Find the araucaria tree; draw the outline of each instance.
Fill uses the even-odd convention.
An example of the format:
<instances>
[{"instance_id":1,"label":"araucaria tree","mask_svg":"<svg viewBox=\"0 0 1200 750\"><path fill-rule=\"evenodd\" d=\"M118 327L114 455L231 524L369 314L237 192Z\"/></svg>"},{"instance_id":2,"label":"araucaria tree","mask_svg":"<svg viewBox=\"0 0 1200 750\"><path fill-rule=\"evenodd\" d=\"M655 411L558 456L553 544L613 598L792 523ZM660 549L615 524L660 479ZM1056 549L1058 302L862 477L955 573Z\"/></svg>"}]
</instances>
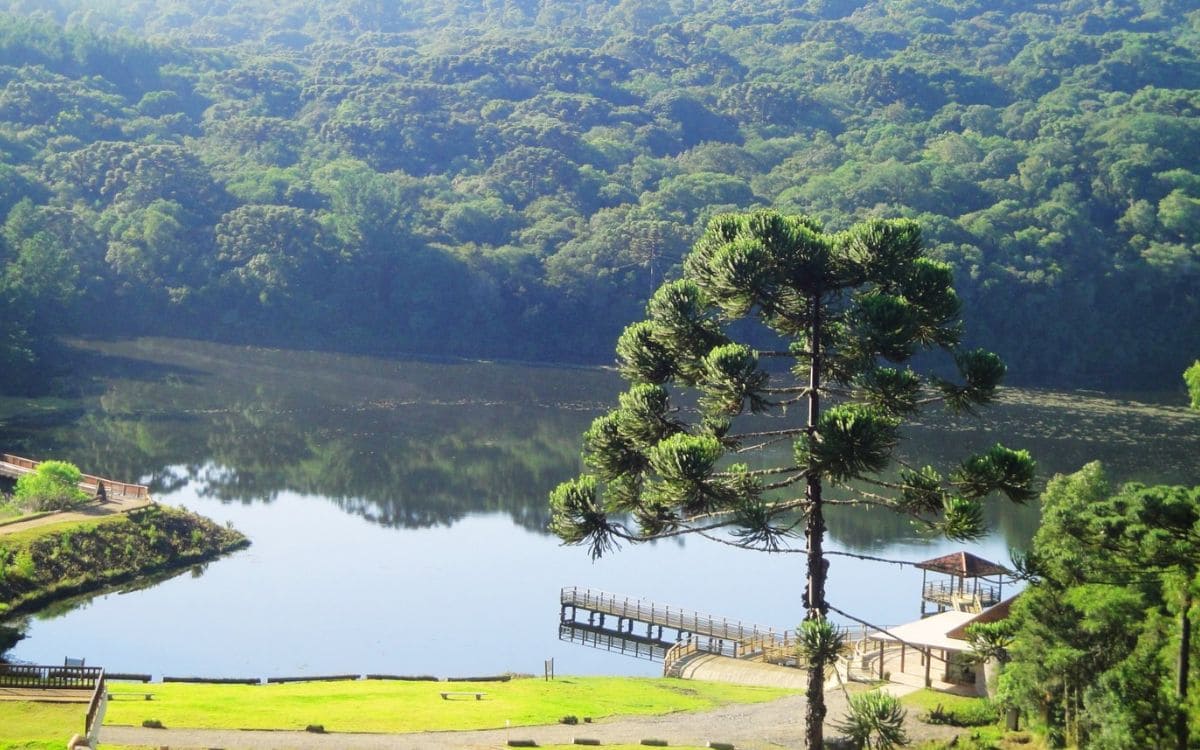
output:
<instances>
[{"instance_id":1,"label":"araucaria tree","mask_svg":"<svg viewBox=\"0 0 1200 750\"><path fill-rule=\"evenodd\" d=\"M617 343L618 368L630 384L615 410L596 419L584 437L584 461L590 472L558 486L550 496L553 531L568 544L586 544L596 557L623 540L631 542L695 533L766 551L793 549L807 554L807 582L801 640L808 645L807 746L820 749L825 709L822 687L836 637L828 623L824 506L832 504L860 504L892 508L954 539L969 539L982 534L982 499L998 490L1019 503L1033 496L1034 465L1028 454L998 446L967 460L944 476L931 466L903 466L888 474L902 421L935 401L960 412L991 401L1006 369L997 356L981 350L960 351L960 309L949 266L924 256L918 226L908 220L870 221L840 233L828 233L813 219L762 211L716 217L684 262L682 279L664 284L649 301L646 320L628 326ZM908 365L919 350L945 350L958 369L958 381L920 376ZM753 470L735 457L785 441L793 443L787 459ZM736 335L761 343L760 350L734 339Z\"/></svg>"}]
</instances>

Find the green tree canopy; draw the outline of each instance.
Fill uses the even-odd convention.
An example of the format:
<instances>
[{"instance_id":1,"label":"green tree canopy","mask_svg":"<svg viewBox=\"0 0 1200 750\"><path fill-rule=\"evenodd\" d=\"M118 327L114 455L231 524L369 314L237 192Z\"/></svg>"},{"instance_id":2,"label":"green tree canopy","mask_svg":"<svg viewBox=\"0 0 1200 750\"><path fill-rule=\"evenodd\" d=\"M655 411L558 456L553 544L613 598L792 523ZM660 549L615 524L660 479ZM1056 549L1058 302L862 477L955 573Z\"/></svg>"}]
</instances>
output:
<instances>
[{"instance_id":1,"label":"green tree canopy","mask_svg":"<svg viewBox=\"0 0 1200 750\"><path fill-rule=\"evenodd\" d=\"M1014 605L1012 660L1001 677L1001 696L1045 721L1053 737L1082 746L1105 748L1158 747L1190 748L1198 717L1193 664L1200 650L1191 635L1200 584L1200 488L1127 484L1114 492L1100 463L1091 463L1073 475L1054 477L1043 496L1043 517L1030 554L1029 569L1036 578Z\"/></svg>"}]
</instances>

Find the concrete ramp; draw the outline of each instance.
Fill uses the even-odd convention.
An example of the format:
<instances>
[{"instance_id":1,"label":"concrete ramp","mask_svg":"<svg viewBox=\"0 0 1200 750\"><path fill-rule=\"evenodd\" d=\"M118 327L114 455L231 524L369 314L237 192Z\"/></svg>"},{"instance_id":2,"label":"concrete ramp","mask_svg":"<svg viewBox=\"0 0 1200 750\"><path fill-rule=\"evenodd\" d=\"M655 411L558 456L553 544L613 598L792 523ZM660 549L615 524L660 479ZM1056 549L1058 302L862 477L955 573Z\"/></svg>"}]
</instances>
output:
<instances>
[{"instance_id":1,"label":"concrete ramp","mask_svg":"<svg viewBox=\"0 0 1200 750\"><path fill-rule=\"evenodd\" d=\"M683 664L676 665L679 676L683 678L752 686L773 687L803 690L807 687L807 675L805 670L764 663L731 658L714 654L698 653L693 656L689 656Z\"/></svg>"}]
</instances>

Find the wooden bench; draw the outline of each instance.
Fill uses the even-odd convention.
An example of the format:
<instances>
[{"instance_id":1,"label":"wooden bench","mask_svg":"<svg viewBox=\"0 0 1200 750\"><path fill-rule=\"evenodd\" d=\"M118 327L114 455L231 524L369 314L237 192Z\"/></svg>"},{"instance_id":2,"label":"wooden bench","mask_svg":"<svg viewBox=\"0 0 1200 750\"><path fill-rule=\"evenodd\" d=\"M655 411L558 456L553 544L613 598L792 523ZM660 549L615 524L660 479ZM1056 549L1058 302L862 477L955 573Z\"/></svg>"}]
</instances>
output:
<instances>
[{"instance_id":1,"label":"wooden bench","mask_svg":"<svg viewBox=\"0 0 1200 750\"><path fill-rule=\"evenodd\" d=\"M446 691L440 693L442 699L447 700L454 696L454 697L463 696L474 696L476 700L481 700L486 693L485 692L463 691Z\"/></svg>"},{"instance_id":2,"label":"wooden bench","mask_svg":"<svg viewBox=\"0 0 1200 750\"><path fill-rule=\"evenodd\" d=\"M141 697L147 701L153 700L154 694L147 692L129 692L121 691L113 692L111 691L107 693L107 698L111 700L118 696L125 697Z\"/></svg>"}]
</instances>

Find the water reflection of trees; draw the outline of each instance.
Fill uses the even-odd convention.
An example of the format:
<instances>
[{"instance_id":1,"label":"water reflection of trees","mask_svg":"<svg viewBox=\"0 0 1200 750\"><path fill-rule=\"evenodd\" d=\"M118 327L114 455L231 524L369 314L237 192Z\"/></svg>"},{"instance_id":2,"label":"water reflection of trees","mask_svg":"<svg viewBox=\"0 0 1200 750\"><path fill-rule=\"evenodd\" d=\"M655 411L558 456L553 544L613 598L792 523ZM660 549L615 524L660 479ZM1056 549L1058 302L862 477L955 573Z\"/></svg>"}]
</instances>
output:
<instances>
[{"instance_id":1,"label":"water reflection of trees","mask_svg":"<svg viewBox=\"0 0 1200 750\"><path fill-rule=\"evenodd\" d=\"M114 345L120 365L100 378L101 395L53 411L54 417L29 417L5 425L6 445L35 454L62 456L96 472L120 478L144 478L160 496L194 481L202 494L232 503L270 502L283 491L323 497L347 512L392 528L448 525L472 512L503 512L527 529L542 530L547 519L545 495L554 485L578 471L577 438L619 384L603 372L478 363L404 362L180 342ZM1004 404L963 427L934 420L910 430L906 461L948 469L948 458L1004 440L1033 452L1042 475L1073 471L1087 461L1101 458L1119 480L1200 484L1200 417L1182 408L1083 394L1008 392ZM829 516L831 536L843 545L863 552L922 537L905 519L867 509L843 509ZM988 522L1011 546L1024 547L1037 524L1037 508L1013 511L988 508Z\"/></svg>"},{"instance_id":2,"label":"water reflection of trees","mask_svg":"<svg viewBox=\"0 0 1200 750\"><path fill-rule=\"evenodd\" d=\"M611 379L606 373L504 365L411 363L320 355L295 363L301 354L199 344L205 362L196 362L192 347L181 350L189 376L158 372L151 378L112 377L83 413L62 411L58 423L9 432L28 453L61 455L100 474L143 479L160 495L193 481L201 494L227 502L269 502L284 491L325 497L346 511L386 526L419 527L450 524L472 512L505 512L525 528L542 530L548 518L544 497L555 484L578 469L577 439L592 417L586 399Z\"/></svg>"},{"instance_id":3,"label":"water reflection of trees","mask_svg":"<svg viewBox=\"0 0 1200 750\"><path fill-rule=\"evenodd\" d=\"M578 467L572 443L586 425L586 415L507 404L478 407L424 405L367 407L341 412L264 399L216 413L149 419L91 412L79 422L80 443L69 450L73 460L118 476L143 476L159 495L192 480L202 495L228 502L271 502L282 491L325 497L342 509L384 526L413 527L448 525L472 512L503 511L524 527L541 530L548 519L544 497L555 484Z\"/></svg>"}]
</instances>

